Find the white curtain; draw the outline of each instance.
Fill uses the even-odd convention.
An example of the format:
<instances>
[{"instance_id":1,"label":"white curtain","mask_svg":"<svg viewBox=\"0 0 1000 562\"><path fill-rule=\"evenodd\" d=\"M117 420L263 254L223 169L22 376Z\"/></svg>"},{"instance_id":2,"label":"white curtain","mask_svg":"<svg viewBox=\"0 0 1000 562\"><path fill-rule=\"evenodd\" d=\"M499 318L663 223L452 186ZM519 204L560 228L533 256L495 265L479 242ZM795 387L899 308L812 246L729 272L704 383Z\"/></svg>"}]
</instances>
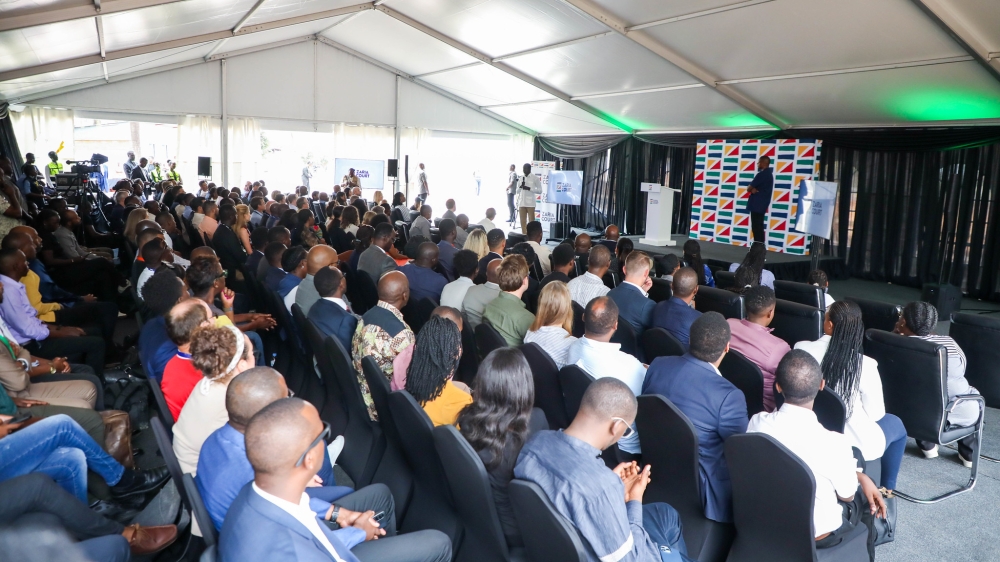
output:
<instances>
[{"instance_id":1,"label":"white curtain","mask_svg":"<svg viewBox=\"0 0 1000 562\"><path fill-rule=\"evenodd\" d=\"M220 164L221 158L221 119L205 116L188 116L181 119L177 132L178 136L177 145L177 168L188 191L195 189L199 180L197 165L199 157L207 156L211 158L212 164L212 175L207 179L216 183L221 183L222 169Z\"/></svg>"},{"instance_id":2,"label":"white curtain","mask_svg":"<svg viewBox=\"0 0 1000 562\"><path fill-rule=\"evenodd\" d=\"M257 165L261 158L261 131L257 120L253 118L230 118L228 125L228 156L229 162L228 175L229 187L238 187L242 190L245 182L260 179Z\"/></svg>"},{"instance_id":3,"label":"white curtain","mask_svg":"<svg viewBox=\"0 0 1000 562\"><path fill-rule=\"evenodd\" d=\"M63 149L59 151L60 161L72 160L82 156L90 157L90 155L76 155L74 143L74 112L71 110L29 106L20 112L10 111L13 129L22 154L33 153L36 158L36 165L42 170L49 160L46 154L50 151L57 151L62 144Z\"/></svg>"}]
</instances>

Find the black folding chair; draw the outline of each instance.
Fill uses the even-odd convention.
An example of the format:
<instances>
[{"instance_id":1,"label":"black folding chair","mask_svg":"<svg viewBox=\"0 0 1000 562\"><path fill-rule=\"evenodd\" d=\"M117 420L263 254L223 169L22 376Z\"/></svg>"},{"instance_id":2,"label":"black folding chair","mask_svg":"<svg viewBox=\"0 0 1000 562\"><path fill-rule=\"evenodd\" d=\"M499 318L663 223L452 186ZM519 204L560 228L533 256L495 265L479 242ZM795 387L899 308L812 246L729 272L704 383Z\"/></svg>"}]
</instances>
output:
<instances>
[{"instance_id":1,"label":"black folding chair","mask_svg":"<svg viewBox=\"0 0 1000 562\"><path fill-rule=\"evenodd\" d=\"M649 364L658 357L665 356L680 356L685 354L684 346L671 334L662 328L655 327L646 330L641 337L646 360Z\"/></svg>"},{"instance_id":2,"label":"black folding chair","mask_svg":"<svg viewBox=\"0 0 1000 562\"><path fill-rule=\"evenodd\" d=\"M366 311L376 306L378 302L378 295L376 282L365 271L357 270L356 275L359 291L359 296Z\"/></svg>"},{"instance_id":3,"label":"black folding chair","mask_svg":"<svg viewBox=\"0 0 1000 562\"><path fill-rule=\"evenodd\" d=\"M783 340L791 346L800 341L817 341L823 334L824 313L822 309L798 303L777 299L774 314L770 327L773 329L772 335Z\"/></svg>"},{"instance_id":4,"label":"black folding chair","mask_svg":"<svg viewBox=\"0 0 1000 562\"><path fill-rule=\"evenodd\" d=\"M825 311L825 293L822 288L812 284L789 281L774 280L774 290L776 298L809 306Z\"/></svg>"},{"instance_id":5,"label":"black folding chair","mask_svg":"<svg viewBox=\"0 0 1000 562\"><path fill-rule=\"evenodd\" d=\"M715 282L715 288L723 290L728 290L736 287L735 273L724 270L719 270L713 274Z\"/></svg>"},{"instance_id":6,"label":"black folding chair","mask_svg":"<svg viewBox=\"0 0 1000 562\"><path fill-rule=\"evenodd\" d=\"M621 346L620 350L623 352L638 358L640 357L636 334L634 327L625 319L619 316L618 321L618 327L610 339L610 343L617 343Z\"/></svg>"},{"instance_id":7,"label":"black folding chair","mask_svg":"<svg viewBox=\"0 0 1000 562\"><path fill-rule=\"evenodd\" d=\"M403 524L413 492L413 474L405 460L402 451L401 438L392 417L392 411L389 404L389 396L392 391L388 379L372 357L363 357L362 362L362 370L379 418L379 423L385 443L385 449L379 466L372 481L385 484L390 490L394 498L397 522Z\"/></svg>"},{"instance_id":8,"label":"black folding chair","mask_svg":"<svg viewBox=\"0 0 1000 562\"><path fill-rule=\"evenodd\" d=\"M203 539L207 547L212 547L216 545L218 540L218 533L204 503L196 484L193 476L189 473L185 473L182 478L182 486L185 490L188 500L188 506L192 517L197 523Z\"/></svg>"},{"instance_id":9,"label":"black folding chair","mask_svg":"<svg viewBox=\"0 0 1000 562\"><path fill-rule=\"evenodd\" d=\"M535 343L526 343L520 348L532 371L535 389L535 407L542 409L552 429L565 429L569 424L570 419L566 411L562 388L559 379L559 369L550 356Z\"/></svg>"},{"instance_id":10,"label":"black folding chair","mask_svg":"<svg viewBox=\"0 0 1000 562\"><path fill-rule=\"evenodd\" d=\"M510 482L509 489L510 499L525 546L527 558L530 562L587 562L590 558L582 540L572 523L557 511L542 489L534 483L515 479Z\"/></svg>"},{"instance_id":11,"label":"black folding chair","mask_svg":"<svg viewBox=\"0 0 1000 562\"><path fill-rule=\"evenodd\" d=\"M478 358L480 362L493 350L508 347L507 341L499 332L485 320L474 329Z\"/></svg>"},{"instance_id":12,"label":"black folding chair","mask_svg":"<svg viewBox=\"0 0 1000 562\"><path fill-rule=\"evenodd\" d=\"M745 311L742 295L726 290L700 285L695 298L695 308L702 313L713 311L718 312L727 318L734 318L741 319L745 318Z\"/></svg>"},{"instance_id":13,"label":"black folding chair","mask_svg":"<svg viewBox=\"0 0 1000 562\"><path fill-rule=\"evenodd\" d=\"M967 359L966 377L970 384L979 390L989 407L1000 408L1000 371L997 367L1000 363L1000 320L976 314L954 313L951 317L950 335L964 352Z\"/></svg>"},{"instance_id":14,"label":"black folding chair","mask_svg":"<svg viewBox=\"0 0 1000 562\"><path fill-rule=\"evenodd\" d=\"M672 296L672 292L671 283L664 279L656 278L652 278L652 286L648 293L650 299L657 303L669 300Z\"/></svg>"},{"instance_id":15,"label":"black folding chair","mask_svg":"<svg viewBox=\"0 0 1000 562\"><path fill-rule=\"evenodd\" d=\"M892 332L902 312L901 306L883 302L857 298L855 297L848 297L842 300L854 302L861 310L863 323L866 330L874 329Z\"/></svg>"},{"instance_id":16,"label":"black folding chair","mask_svg":"<svg viewBox=\"0 0 1000 562\"><path fill-rule=\"evenodd\" d=\"M743 392L746 402L749 417L764 410L763 401L763 376L759 367L741 354L731 349L723 359L719 367L722 376Z\"/></svg>"},{"instance_id":17,"label":"black folding chair","mask_svg":"<svg viewBox=\"0 0 1000 562\"><path fill-rule=\"evenodd\" d=\"M155 378L149 377L148 380L153 397L162 423L168 435L172 433L172 427L175 421L166 401L159 383Z\"/></svg>"},{"instance_id":18,"label":"black folding chair","mask_svg":"<svg viewBox=\"0 0 1000 562\"><path fill-rule=\"evenodd\" d=\"M585 330L584 318L585 312L585 308L574 301L572 302L573 314L573 336L578 338L583 337Z\"/></svg>"}]
</instances>

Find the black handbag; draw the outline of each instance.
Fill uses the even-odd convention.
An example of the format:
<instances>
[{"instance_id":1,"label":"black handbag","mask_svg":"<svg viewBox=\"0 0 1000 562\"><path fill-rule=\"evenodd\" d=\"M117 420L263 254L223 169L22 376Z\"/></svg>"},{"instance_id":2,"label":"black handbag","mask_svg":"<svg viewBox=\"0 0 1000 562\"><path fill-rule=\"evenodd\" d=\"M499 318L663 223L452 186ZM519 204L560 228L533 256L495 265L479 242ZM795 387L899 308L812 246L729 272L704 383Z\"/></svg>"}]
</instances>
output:
<instances>
[{"instance_id":1,"label":"black handbag","mask_svg":"<svg viewBox=\"0 0 1000 562\"><path fill-rule=\"evenodd\" d=\"M897 506L897 498L892 494L887 492L885 488L880 488L886 505L886 516L884 519L871 516L867 509L865 512L872 521L870 527L874 535L874 546L876 546L894 541L896 528Z\"/></svg>"}]
</instances>

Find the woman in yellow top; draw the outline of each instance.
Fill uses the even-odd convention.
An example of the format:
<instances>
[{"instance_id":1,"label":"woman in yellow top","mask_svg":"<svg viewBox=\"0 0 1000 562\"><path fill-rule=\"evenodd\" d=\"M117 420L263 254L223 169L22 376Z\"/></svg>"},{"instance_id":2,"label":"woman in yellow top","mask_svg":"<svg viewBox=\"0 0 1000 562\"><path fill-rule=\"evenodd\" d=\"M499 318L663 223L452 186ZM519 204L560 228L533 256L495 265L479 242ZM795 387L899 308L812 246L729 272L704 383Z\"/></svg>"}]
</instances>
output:
<instances>
[{"instance_id":1,"label":"woman in yellow top","mask_svg":"<svg viewBox=\"0 0 1000 562\"><path fill-rule=\"evenodd\" d=\"M417 336L412 359L407 370L405 388L423 408L435 426L444 425L454 425L461 410L474 401L466 385L451 380L459 361L462 351L460 330L452 320L439 316L432 316L421 329Z\"/></svg>"}]
</instances>

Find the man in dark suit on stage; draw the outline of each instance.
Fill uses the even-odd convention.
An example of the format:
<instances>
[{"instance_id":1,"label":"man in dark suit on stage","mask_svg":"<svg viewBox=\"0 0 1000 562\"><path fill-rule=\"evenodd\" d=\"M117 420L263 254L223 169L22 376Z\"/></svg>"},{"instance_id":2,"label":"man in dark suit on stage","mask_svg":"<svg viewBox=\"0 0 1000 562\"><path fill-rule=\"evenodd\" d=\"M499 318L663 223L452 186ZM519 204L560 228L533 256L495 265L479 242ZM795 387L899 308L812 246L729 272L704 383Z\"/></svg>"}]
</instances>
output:
<instances>
[{"instance_id":1,"label":"man in dark suit on stage","mask_svg":"<svg viewBox=\"0 0 1000 562\"><path fill-rule=\"evenodd\" d=\"M702 502L706 517L715 521L732 522L732 486L724 452L724 442L731 435L745 433L748 425L746 401L742 392L720 374L718 366L729 349L730 329L724 317L714 311L699 317L690 328L690 352L682 356L660 357L653 361L648 370L642 389L642 394L659 394L667 399L689 418L698 436Z\"/></svg>"},{"instance_id":2,"label":"man in dark suit on stage","mask_svg":"<svg viewBox=\"0 0 1000 562\"><path fill-rule=\"evenodd\" d=\"M346 288L346 280L336 267L328 266L319 270L314 277L314 285L321 298L313 304L308 313L308 317L325 336L333 336L341 342L345 349L351 349L353 335L357 325L357 318L350 312L348 303L343 298Z\"/></svg>"},{"instance_id":3,"label":"man in dark suit on stage","mask_svg":"<svg viewBox=\"0 0 1000 562\"><path fill-rule=\"evenodd\" d=\"M767 156L761 156L757 166L758 171L748 187L749 198L747 202L747 208L750 214L754 242L766 243L765 234L765 222L771 200L774 184L773 172L770 166L772 160Z\"/></svg>"}]
</instances>

